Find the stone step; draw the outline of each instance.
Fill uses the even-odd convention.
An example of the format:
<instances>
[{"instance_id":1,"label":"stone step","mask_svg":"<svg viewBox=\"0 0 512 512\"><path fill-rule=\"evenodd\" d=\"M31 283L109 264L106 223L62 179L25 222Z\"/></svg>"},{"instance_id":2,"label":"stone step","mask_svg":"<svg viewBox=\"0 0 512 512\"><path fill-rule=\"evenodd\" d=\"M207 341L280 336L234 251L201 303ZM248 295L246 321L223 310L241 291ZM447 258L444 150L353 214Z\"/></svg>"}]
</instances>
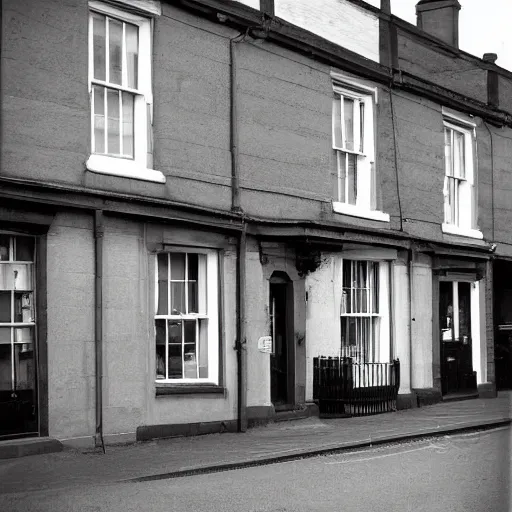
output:
<instances>
[{"instance_id":1,"label":"stone step","mask_svg":"<svg viewBox=\"0 0 512 512\"><path fill-rule=\"evenodd\" d=\"M30 438L23 438L0 441L0 459L18 458L19 457L49 453L59 452L63 450L63 446L61 442L56 439L48 437L32 437Z\"/></svg>"}]
</instances>

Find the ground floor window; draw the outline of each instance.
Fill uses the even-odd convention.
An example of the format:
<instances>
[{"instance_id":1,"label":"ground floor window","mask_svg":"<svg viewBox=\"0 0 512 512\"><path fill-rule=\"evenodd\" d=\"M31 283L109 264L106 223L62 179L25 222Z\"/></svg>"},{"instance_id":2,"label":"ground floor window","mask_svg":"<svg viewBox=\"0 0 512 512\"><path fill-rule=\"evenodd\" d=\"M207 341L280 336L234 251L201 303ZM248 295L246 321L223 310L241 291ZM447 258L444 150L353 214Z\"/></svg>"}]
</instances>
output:
<instances>
[{"instance_id":1,"label":"ground floor window","mask_svg":"<svg viewBox=\"0 0 512 512\"><path fill-rule=\"evenodd\" d=\"M389 264L385 262L346 259L342 261L342 286L340 322L341 326L341 357L347 357L352 359L354 363L365 363L390 362L389 309L388 286L389 276Z\"/></svg>"},{"instance_id":2,"label":"ground floor window","mask_svg":"<svg viewBox=\"0 0 512 512\"><path fill-rule=\"evenodd\" d=\"M34 301L35 283L35 237L0 234L0 436L22 433L29 433L37 430L37 418L36 405L37 401L35 345L35 306Z\"/></svg>"},{"instance_id":3,"label":"ground floor window","mask_svg":"<svg viewBox=\"0 0 512 512\"><path fill-rule=\"evenodd\" d=\"M219 309L218 300L218 255L217 251L185 248L174 248L168 252L157 254L156 271L156 310L155 321L156 343L156 382L185 383L205 382L218 384L218 361L219 345L218 322Z\"/></svg>"}]
</instances>

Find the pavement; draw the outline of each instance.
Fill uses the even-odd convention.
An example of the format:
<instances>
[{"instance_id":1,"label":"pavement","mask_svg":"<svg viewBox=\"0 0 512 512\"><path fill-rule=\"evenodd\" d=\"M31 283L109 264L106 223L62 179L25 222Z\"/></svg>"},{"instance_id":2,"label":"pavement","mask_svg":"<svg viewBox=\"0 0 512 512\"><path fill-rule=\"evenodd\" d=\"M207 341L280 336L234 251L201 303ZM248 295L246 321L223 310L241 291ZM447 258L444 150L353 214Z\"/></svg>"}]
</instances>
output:
<instances>
[{"instance_id":1,"label":"pavement","mask_svg":"<svg viewBox=\"0 0 512 512\"><path fill-rule=\"evenodd\" d=\"M68 449L62 452L0 460L0 494L107 484L121 482L156 480L281 462L379 444L487 428L511 424L512 391L499 393L496 399L476 399L438 404L419 408L371 416L339 419L320 419L315 417L299 420L275 423L251 429L244 433L228 433L167 439L122 446L107 446L106 455L101 450L85 452Z\"/></svg>"}]
</instances>

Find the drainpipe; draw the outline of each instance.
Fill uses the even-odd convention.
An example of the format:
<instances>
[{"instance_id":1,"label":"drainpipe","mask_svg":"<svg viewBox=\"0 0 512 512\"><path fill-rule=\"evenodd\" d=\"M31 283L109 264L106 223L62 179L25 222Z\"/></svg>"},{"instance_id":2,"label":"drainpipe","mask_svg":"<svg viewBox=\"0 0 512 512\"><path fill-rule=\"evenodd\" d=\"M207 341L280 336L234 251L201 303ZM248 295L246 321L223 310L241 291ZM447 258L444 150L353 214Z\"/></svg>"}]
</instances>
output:
<instances>
[{"instance_id":1,"label":"drainpipe","mask_svg":"<svg viewBox=\"0 0 512 512\"><path fill-rule=\"evenodd\" d=\"M105 447L103 435L103 394L102 390L103 384L103 331L102 327L103 319L103 299L102 295L103 285L103 247L104 229L103 210L95 210L94 215L95 257L95 357L96 397L96 419L95 442L96 446L101 445L104 454L105 452Z\"/></svg>"},{"instance_id":2,"label":"drainpipe","mask_svg":"<svg viewBox=\"0 0 512 512\"><path fill-rule=\"evenodd\" d=\"M409 334L409 378L411 393L413 393L413 379L412 381L413 373L413 336L412 332L413 328L413 323L415 320L412 315L413 315L413 288L414 284L413 273L413 253L414 249L412 247L408 252L408 259L409 281L408 291L409 307L409 321L410 325Z\"/></svg>"},{"instance_id":3,"label":"drainpipe","mask_svg":"<svg viewBox=\"0 0 512 512\"><path fill-rule=\"evenodd\" d=\"M246 340L245 317L245 294L246 272L246 226L245 219L242 214L242 230L238 239L236 279L236 335L235 348L237 355L237 430L244 433L247 429L246 393L247 383L247 373L245 344ZM240 202L238 144L237 104L236 85L236 57L235 44L244 40L244 34L242 33L230 40L230 144L232 177L231 181L232 199L231 210L238 213L242 213Z\"/></svg>"}]
</instances>

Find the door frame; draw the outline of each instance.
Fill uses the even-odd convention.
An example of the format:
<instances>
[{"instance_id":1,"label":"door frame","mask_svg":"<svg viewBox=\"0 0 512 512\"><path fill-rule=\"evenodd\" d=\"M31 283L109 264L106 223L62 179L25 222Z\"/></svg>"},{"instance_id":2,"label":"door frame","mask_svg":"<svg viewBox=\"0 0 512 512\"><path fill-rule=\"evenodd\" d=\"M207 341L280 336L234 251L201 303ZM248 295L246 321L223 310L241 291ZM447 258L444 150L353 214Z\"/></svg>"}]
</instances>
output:
<instances>
[{"instance_id":1,"label":"door frame","mask_svg":"<svg viewBox=\"0 0 512 512\"><path fill-rule=\"evenodd\" d=\"M286 360L287 364L286 373L286 399L285 404L280 404L275 407L286 409L295 406L295 361L294 324L294 286L292 281L286 272L275 270L269 279L269 314L271 311L272 305L270 301L272 285L282 285L286 286L286 302L285 306L286 310L286 349L287 353ZM270 399L272 402L272 389L270 389Z\"/></svg>"}]
</instances>

